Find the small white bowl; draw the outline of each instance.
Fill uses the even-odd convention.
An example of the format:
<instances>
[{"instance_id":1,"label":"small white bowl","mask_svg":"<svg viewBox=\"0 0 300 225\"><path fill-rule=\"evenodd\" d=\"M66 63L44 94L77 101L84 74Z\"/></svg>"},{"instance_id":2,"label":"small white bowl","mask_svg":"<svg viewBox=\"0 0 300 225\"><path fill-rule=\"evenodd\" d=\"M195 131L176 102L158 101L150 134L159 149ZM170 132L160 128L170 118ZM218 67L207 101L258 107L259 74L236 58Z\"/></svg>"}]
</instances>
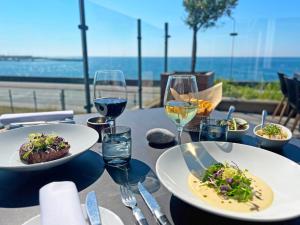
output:
<instances>
[{"instance_id":1,"label":"small white bowl","mask_svg":"<svg viewBox=\"0 0 300 225\"><path fill-rule=\"evenodd\" d=\"M278 126L281 127L282 130L287 133L287 138L283 140L277 140L265 138L261 136L256 133L257 130L261 129L261 124L254 127L253 132L255 135L260 144L261 147L263 147L271 149L278 149L282 148L285 144L289 142L289 141L292 137L292 134L290 130L286 127L279 124L271 123L266 123L269 124L273 124Z\"/></svg>"},{"instance_id":2,"label":"small white bowl","mask_svg":"<svg viewBox=\"0 0 300 225\"><path fill-rule=\"evenodd\" d=\"M227 138L230 142L231 140L234 141L239 141L237 142L241 141L242 137L246 134L249 129L249 124L246 120L239 118L233 118L237 121L239 121L243 123L247 123L246 129L242 130L229 130L229 126L228 129Z\"/></svg>"}]
</instances>

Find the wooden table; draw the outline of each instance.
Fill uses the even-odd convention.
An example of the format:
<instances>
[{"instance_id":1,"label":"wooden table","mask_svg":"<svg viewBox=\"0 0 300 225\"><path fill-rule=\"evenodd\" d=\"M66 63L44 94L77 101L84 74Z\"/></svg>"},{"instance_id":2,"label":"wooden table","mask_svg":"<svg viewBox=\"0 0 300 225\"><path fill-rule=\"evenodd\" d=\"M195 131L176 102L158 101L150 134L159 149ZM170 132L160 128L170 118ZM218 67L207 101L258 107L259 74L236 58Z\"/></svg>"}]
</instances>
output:
<instances>
[{"instance_id":1,"label":"wooden table","mask_svg":"<svg viewBox=\"0 0 300 225\"><path fill-rule=\"evenodd\" d=\"M159 182L155 174L155 165L158 158L167 148L161 149L150 147L144 137L147 131L152 128L161 127L168 129L175 132L175 126L165 115L162 109L150 109L146 110L128 111L122 114L116 123L132 127L133 149L133 157L128 170L112 169L106 168L100 155L97 153L100 149L100 144L95 145L92 150L86 152L70 162L63 165L46 171L21 173L17 172L0 171L0 225L19 225L36 215L39 214L38 199L38 192L41 187L46 184L53 181L62 181L69 180L75 182L78 188L81 202L83 203L86 195L89 191L95 190L101 205L117 213L126 225L136 224L130 210L123 206L120 199L119 188L119 183L128 182L133 185L140 180L146 180L148 187L154 191L153 194L172 223L178 225L213 225L258 224L228 219L204 212L185 203L168 192ZM300 162L300 140L296 139L292 139L289 144L284 147L281 154L297 162ZM137 195L138 205L142 210L146 217L150 225L157 224L140 196ZM255 139L251 133L253 126L252 123L248 134L242 142L252 145L256 145ZM85 124L87 119L98 114L91 114L76 116L75 118L78 123ZM292 220L273 224L278 224L293 225L300 224L300 218ZM183 133L183 142L187 142L198 137ZM220 117L224 117L225 113L215 112L213 116Z\"/></svg>"}]
</instances>

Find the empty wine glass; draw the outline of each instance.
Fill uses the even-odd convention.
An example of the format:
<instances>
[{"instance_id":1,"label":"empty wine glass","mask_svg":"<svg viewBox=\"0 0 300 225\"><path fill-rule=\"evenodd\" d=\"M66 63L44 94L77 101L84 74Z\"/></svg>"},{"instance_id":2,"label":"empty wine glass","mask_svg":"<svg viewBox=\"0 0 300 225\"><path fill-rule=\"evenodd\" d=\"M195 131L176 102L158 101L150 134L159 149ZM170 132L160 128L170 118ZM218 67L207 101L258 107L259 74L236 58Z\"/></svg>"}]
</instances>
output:
<instances>
[{"instance_id":1,"label":"empty wine glass","mask_svg":"<svg viewBox=\"0 0 300 225\"><path fill-rule=\"evenodd\" d=\"M184 126L193 119L196 114L198 108L197 101L198 90L195 76L191 75L173 75L169 76L167 84L165 91L164 101L165 111L168 117L174 122L177 127L178 135L178 143L181 144L181 134Z\"/></svg>"},{"instance_id":2,"label":"empty wine glass","mask_svg":"<svg viewBox=\"0 0 300 225\"><path fill-rule=\"evenodd\" d=\"M95 72L94 81L94 104L97 110L101 115L105 117L110 126L115 126L115 119L122 114L126 106L127 102L127 94L126 83L124 75L122 71L118 70L103 70Z\"/></svg>"}]
</instances>

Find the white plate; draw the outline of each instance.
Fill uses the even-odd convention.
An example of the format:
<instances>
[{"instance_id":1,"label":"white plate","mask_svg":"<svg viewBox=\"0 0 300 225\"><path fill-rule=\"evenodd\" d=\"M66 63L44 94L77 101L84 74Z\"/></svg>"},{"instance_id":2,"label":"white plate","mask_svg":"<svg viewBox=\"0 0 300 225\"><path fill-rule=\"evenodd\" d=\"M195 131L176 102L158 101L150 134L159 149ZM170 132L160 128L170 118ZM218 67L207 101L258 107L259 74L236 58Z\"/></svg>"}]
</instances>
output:
<instances>
[{"instance_id":1,"label":"white plate","mask_svg":"<svg viewBox=\"0 0 300 225\"><path fill-rule=\"evenodd\" d=\"M50 125L40 125L29 127L20 128L0 133L0 141L1 145L0 152L0 169L4 169L18 171L27 171L48 169L49 168L60 165L68 161L82 153L90 148L97 142L98 138L98 133L94 130L88 127L80 125L62 124L52 124ZM69 154L62 158L55 160L47 162L34 164L26 164L21 161L19 157L19 150L20 146L28 140L28 134L37 132L40 133L50 134L53 133L64 138L64 139L70 143L70 147Z\"/></svg>"},{"instance_id":2,"label":"white plate","mask_svg":"<svg viewBox=\"0 0 300 225\"><path fill-rule=\"evenodd\" d=\"M156 168L157 174L159 179L166 188L176 196L182 200L194 206L206 211L231 218L253 221L278 221L293 218L300 216L300 166L292 161L275 153L251 146L233 143L217 142L201 142L199 143L190 143L183 145L173 147L161 155L157 161ZM268 208L259 212L240 213L220 209L209 205L193 194L188 187L188 176L191 170L207 167L217 161L222 162L226 161L229 162L233 161L238 164L240 168L247 169L253 174L263 179L272 189L274 193L274 197L272 205Z\"/></svg>"},{"instance_id":3,"label":"white plate","mask_svg":"<svg viewBox=\"0 0 300 225\"><path fill-rule=\"evenodd\" d=\"M101 216L102 225L124 225L122 221L119 217L118 215L108 209L101 207L99 207L100 212ZM21 225L41 225L40 220L40 215L37 215L29 220L23 224ZM82 208L84 216L87 222L86 224L88 225L88 218L83 204L82 207Z\"/></svg>"}]
</instances>

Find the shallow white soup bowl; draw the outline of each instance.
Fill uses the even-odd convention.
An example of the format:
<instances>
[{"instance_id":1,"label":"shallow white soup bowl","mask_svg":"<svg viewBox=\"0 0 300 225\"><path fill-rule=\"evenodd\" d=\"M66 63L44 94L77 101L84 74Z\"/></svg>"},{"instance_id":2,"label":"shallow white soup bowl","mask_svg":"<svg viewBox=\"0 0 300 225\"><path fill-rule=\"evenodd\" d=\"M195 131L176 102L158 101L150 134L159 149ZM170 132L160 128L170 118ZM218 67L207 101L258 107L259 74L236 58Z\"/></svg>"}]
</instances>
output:
<instances>
[{"instance_id":1,"label":"shallow white soup bowl","mask_svg":"<svg viewBox=\"0 0 300 225\"><path fill-rule=\"evenodd\" d=\"M275 221L291 219L300 216L300 166L294 162L278 154L258 148L246 145L224 142L195 142L173 147L162 154L157 161L156 168L158 177L161 182L169 191L182 200L202 210L219 215L242 220L255 221ZM247 169L254 175L264 180L273 189L274 198L271 206L264 210L257 212L251 212L241 213L217 208L205 202L193 193L188 186L188 177L191 172L201 173L209 166L217 162L233 162L238 165L241 169Z\"/></svg>"}]
</instances>

